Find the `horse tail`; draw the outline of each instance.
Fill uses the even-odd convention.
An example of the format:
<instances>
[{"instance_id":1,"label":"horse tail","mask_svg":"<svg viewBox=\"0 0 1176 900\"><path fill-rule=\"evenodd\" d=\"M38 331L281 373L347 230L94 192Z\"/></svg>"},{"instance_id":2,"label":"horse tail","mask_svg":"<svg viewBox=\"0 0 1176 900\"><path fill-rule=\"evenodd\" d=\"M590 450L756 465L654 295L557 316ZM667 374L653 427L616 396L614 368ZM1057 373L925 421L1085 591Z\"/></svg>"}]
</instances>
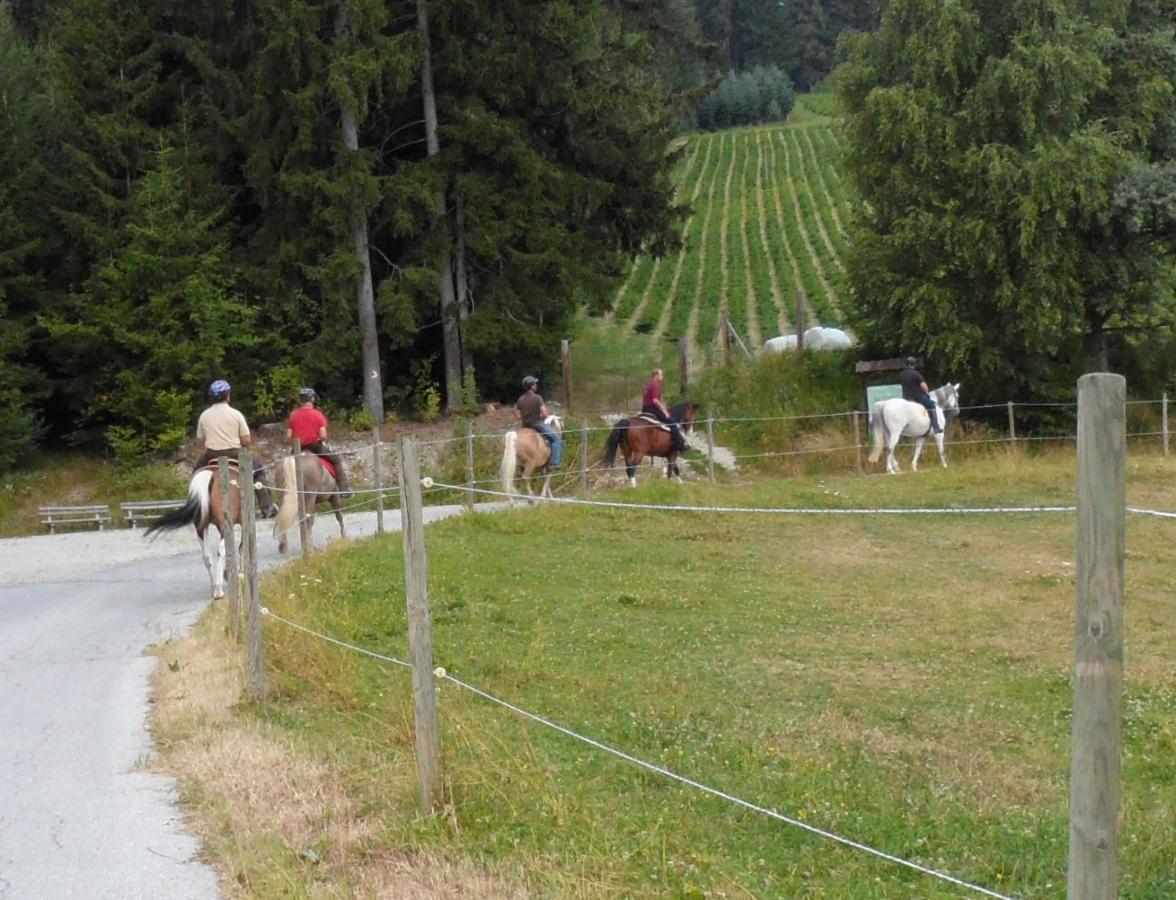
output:
<instances>
[{"instance_id":1,"label":"horse tail","mask_svg":"<svg viewBox=\"0 0 1176 900\"><path fill-rule=\"evenodd\" d=\"M605 453L602 459L601 465L605 468L611 468L615 463L616 455L621 442L626 438L630 424L627 419L623 419L617 422L609 436L606 445Z\"/></svg>"},{"instance_id":2,"label":"horse tail","mask_svg":"<svg viewBox=\"0 0 1176 900\"><path fill-rule=\"evenodd\" d=\"M517 464L517 447L518 433L514 429L505 434L504 451L501 463L500 472L503 492L509 495L515 493L514 481Z\"/></svg>"},{"instance_id":3,"label":"horse tail","mask_svg":"<svg viewBox=\"0 0 1176 900\"><path fill-rule=\"evenodd\" d=\"M145 530L144 537L149 537L157 532L174 530L187 525L197 526L207 517L209 510L209 491L213 472L203 468L195 474L189 484L187 501L179 508L164 514Z\"/></svg>"},{"instance_id":4,"label":"horse tail","mask_svg":"<svg viewBox=\"0 0 1176 900\"><path fill-rule=\"evenodd\" d=\"M277 488L281 491L281 497L278 514L275 520L273 532L275 537L283 535L296 525L298 517L298 490L295 466L295 460L293 456L286 456L278 465L275 480Z\"/></svg>"},{"instance_id":5,"label":"horse tail","mask_svg":"<svg viewBox=\"0 0 1176 900\"><path fill-rule=\"evenodd\" d=\"M885 429L884 418L882 410L883 401L880 400L875 402L873 409L873 419L872 423L873 445L872 451L868 457L869 461L873 463L878 461L881 457L883 449L885 433Z\"/></svg>"}]
</instances>

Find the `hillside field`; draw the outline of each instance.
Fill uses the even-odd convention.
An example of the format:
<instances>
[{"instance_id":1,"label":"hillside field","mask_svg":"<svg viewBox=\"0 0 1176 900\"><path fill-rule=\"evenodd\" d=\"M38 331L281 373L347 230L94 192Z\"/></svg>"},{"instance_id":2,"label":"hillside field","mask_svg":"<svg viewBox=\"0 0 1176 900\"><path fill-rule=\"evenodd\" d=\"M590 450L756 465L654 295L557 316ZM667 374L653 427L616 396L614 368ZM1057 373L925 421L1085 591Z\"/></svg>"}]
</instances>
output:
<instances>
[{"instance_id":1,"label":"hillside field","mask_svg":"<svg viewBox=\"0 0 1176 900\"><path fill-rule=\"evenodd\" d=\"M688 206L681 252L637 259L617 293L613 313L607 320L587 323L574 349L577 380L596 404L618 403L617 391L627 398L644 370L658 364L670 372L677 371L677 340L687 338L691 369L696 372L716 362L720 316L727 314L740 340L754 353L767 338L795 331L798 296L803 293L805 325L844 325L845 267L849 224L854 213L853 193L842 163L838 121L813 110L821 104L803 97L786 123L691 136L682 148L677 201Z\"/></svg>"}]
</instances>

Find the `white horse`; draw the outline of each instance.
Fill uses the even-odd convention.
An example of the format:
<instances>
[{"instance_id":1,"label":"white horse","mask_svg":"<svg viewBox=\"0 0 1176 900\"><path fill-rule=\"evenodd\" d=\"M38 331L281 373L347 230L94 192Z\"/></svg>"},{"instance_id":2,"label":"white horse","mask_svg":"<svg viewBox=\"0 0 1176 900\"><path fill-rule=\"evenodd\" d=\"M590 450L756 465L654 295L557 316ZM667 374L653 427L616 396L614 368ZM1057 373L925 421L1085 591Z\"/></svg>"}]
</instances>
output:
<instances>
[{"instance_id":1,"label":"white horse","mask_svg":"<svg viewBox=\"0 0 1176 900\"><path fill-rule=\"evenodd\" d=\"M516 493L514 483L517 469L521 462L528 496L534 497L530 482L530 475L541 467L544 477L540 498L549 498L553 496L550 488L551 472L548 464L550 459L550 446L544 437L529 427L506 432L504 451L500 471L504 493L511 495ZM558 415L549 415L544 421L562 437L562 421Z\"/></svg>"},{"instance_id":2,"label":"white horse","mask_svg":"<svg viewBox=\"0 0 1176 900\"><path fill-rule=\"evenodd\" d=\"M887 455L886 468L888 473L895 474L901 471L895 456L895 449L902 436L915 437L915 447L911 464L912 471L916 471L924 441L929 433L933 435L943 468L947 466L944 448L944 435L948 421L958 415L959 407L958 395L960 383L949 383L930 392L944 418L942 432L933 432L928 411L922 404L898 398L877 401L872 410L873 448L869 458L870 462L878 462L885 444Z\"/></svg>"}]
</instances>

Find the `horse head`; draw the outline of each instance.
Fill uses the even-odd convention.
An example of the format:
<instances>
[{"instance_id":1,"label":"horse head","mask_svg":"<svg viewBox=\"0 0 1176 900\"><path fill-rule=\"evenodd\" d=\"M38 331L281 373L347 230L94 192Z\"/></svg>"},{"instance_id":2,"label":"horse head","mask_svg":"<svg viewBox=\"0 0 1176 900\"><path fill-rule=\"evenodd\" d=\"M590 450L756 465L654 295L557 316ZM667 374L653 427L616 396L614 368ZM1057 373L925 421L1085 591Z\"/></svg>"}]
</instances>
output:
<instances>
[{"instance_id":1,"label":"horse head","mask_svg":"<svg viewBox=\"0 0 1176 900\"><path fill-rule=\"evenodd\" d=\"M278 508L273 499L272 492L273 486L266 479L270 469L269 464L261 464L259 460L254 468L253 479L253 486L255 494L255 504L258 514L263 518L275 518L278 513Z\"/></svg>"},{"instance_id":2,"label":"horse head","mask_svg":"<svg viewBox=\"0 0 1176 900\"><path fill-rule=\"evenodd\" d=\"M558 434L562 435L563 430L561 417L555 414L551 414L543 421L548 425L555 430Z\"/></svg>"},{"instance_id":3,"label":"horse head","mask_svg":"<svg viewBox=\"0 0 1176 900\"><path fill-rule=\"evenodd\" d=\"M693 432L693 426L697 413L698 408L696 404L687 400L675 405L670 408L670 418L681 426L683 432L688 434Z\"/></svg>"},{"instance_id":4,"label":"horse head","mask_svg":"<svg viewBox=\"0 0 1176 900\"><path fill-rule=\"evenodd\" d=\"M936 400L946 416L952 418L959 415L959 395L960 383L948 383L933 392Z\"/></svg>"}]
</instances>

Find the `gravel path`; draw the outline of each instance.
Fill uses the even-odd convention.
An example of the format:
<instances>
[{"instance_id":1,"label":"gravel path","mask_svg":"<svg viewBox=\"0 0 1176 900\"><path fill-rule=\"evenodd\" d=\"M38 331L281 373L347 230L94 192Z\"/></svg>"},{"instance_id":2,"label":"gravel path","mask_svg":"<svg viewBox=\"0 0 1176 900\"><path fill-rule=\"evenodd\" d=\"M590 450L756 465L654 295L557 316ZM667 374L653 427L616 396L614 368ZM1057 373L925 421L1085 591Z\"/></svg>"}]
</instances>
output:
<instances>
[{"instance_id":1,"label":"gravel path","mask_svg":"<svg viewBox=\"0 0 1176 900\"><path fill-rule=\"evenodd\" d=\"M138 770L153 748L147 728L149 680L157 659L142 655L149 646L186 633L208 604L209 582L192 529L183 529L145 542L140 531L125 529L0 540L0 873L0 899L46 898L207 900L219 896L214 872L199 859L199 845L185 833L172 779ZM268 568L281 562L264 522L259 529L259 563ZM354 537L375 533L375 513L348 515L348 532ZM334 519L317 520L316 545L338 537ZM460 506L426 508L425 519L430 521L460 512ZM386 528L399 528L398 512L385 513Z\"/></svg>"}]
</instances>

